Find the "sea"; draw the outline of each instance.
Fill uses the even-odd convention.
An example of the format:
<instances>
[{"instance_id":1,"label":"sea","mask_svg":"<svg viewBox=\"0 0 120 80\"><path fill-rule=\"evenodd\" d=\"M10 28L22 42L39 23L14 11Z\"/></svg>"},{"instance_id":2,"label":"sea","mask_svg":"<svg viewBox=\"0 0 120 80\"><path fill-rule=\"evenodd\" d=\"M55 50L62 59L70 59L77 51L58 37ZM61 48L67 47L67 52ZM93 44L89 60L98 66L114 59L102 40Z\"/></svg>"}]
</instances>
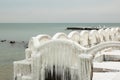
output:
<instances>
[{"instance_id":1,"label":"sea","mask_svg":"<svg viewBox=\"0 0 120 80\"><path fill-rule=\"evenodd\" d=\"M97 27L103 27L107 28L116 27L120 27L120 23L0 23L0 80L13 80L13 62L16 61L25 59L25 51L28 41L29 43L30 38L36 36L40 34L47 34L51 36L52 36L56 33L59 32L63 32L67 34L73 30L68 30L65 28L70 27L92 27L90 28ZM16 43L11 44L11 41Z\"/></svg>"}]
</instances>

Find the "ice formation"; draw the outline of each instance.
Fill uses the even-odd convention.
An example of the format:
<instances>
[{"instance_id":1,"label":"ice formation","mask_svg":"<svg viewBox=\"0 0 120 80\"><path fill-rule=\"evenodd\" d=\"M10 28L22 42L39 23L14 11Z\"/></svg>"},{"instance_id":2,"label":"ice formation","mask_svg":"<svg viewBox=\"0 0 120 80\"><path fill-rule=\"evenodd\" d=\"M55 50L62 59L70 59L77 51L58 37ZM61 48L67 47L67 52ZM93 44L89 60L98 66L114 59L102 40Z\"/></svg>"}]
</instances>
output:
<instances>
[{"instance_id":1,"label":"ice formation","mask_svg":"<svg viewBox=\"0 0 120 80\"><path fill-rule=\"evenodd\" d=\"M67 35L66 34L62 32L59 32L55 34L52 39L68 39Z\"/></svg>"},{"instance_id":2,"label":"ice formation","mask_svg":"<svg viewBox=\"0 0 120 80\"><path fill-rule=\"evenodd\" d=\"M116 40L119 41L120 41L120 28L118 26L115 31L116 31L115 36L116 36Z\"/></svg>"},{"instance_id":3,"label":"ice formation","mask_svg":"<svg viewBox=\"0 0 120 80\"><path fill-rule=\"evenodd\" d=\"M106 41L110 41L110 35L111 31L110 33L111 30L108 28L106 28L105 31L105 36L104 34L105 40Z\"/></svg>"},{"instance_id":4,"label":"ice formation","mask_svg":"<svg viewBox=\"0 0 120 80\"><path fill-rule=\"evenodd\" d=\"M120 29L118 28L111 28L111 29L101 29L97 31L96 30L94 31L88 32L90 31L81 31L80 33L76 31L74 31L68 34L68 36L64 33L56 33L51 39L51 36L47 35L39 35L30 39L28 47L25 51L26 55L26 59L19 61L15 61L14 64L14 80L92 80L92 76L93 72L92 67L93 66L92 63L93 58L96 54L98 52L106 48L113 47L120 47L120 41L119 37L118 37L120 33ZM110 33L114 32L113 35ZM110 36L108 37L106 39L106 36ZM95 46L90 46L90 45L94 45ZM110 30L109 34L108 32ZM88 41L91 40L90 42ZM84 47L89 47L87 48Z\"/></svg>"},{"instance_id":5,"label":"ice formation","mask_svg":"<svg viewBox=\"0 0 120 80\"><path fill-rule=\"evenodd\" d=\"M105 31L102 29L100 29L98 30L100 42L104 42L105 41L105 37L104 34L105 36Z\"/></svg>"},{"instance_id":6,"label":"ice formation","mask_svg":"<svg viewBox=\"0 0 120 80\"><path fill-rule=\"evenodd\" d=\"M89 32L87 31L81 31L80 34L80 45L85 46L83 47L88 47L89 45Z\"/></svg>"},{"instance_id":7,"label":"ice formation","mask_svg":"<svg viewBox=\"0 0 120 80\"><path fill-rule=\"evenodd\" d=\"M57 40L50 40L38 46L36 50L35 48L36 51L32 51L35 53L32 53L31 57L27 57L30 58L29 60L27 59L20 61L15 61L14 64L14 80L91 80L92 78L92 55L84 54L83 55L84 50L85 49L78 44L72 41L68 40L61 40L55 39ZM29 51L25 51L28 52L29 54Z\"/></svg>"},{"instance_id":8,"label":"ice formation","mask_svg":"<svg viewBox=\"0 0 120 80\"><path fill-rule=\"evenodd\" d=\"M29 42L28 45L28 46L31 51L35 51L38 47L40 45L51 39L52 38L48 35L44 34L43 35L39 35L35 37L32 37Z\"/></svg>"},{"instance_id":9,"label":"ice formation","mask_svg":"<svg viewBox=\"0 0 120 80\"><path fill-rule=\"evenodd\" d=\"M79 45L80 43L80 33L77 31L73 31L68 34L68 38L78 43Z\"/></svg>"},{"instance_id":10,"label":"ice formation","mask_svg":"<svg viewBox=\"0 0 120 80\"><path fill-rule=\"evenodd\" d=\"M28 45L29 49L28 47L25 51L26 55L26 59L29 59L31 57L32 53L34 53L38 47L51 39L51 36L50 36L46 34L41 34L43 35L39 35L35 37L32 37L29 42Z\"/></svg>"},{"instance_id":11,"label":"ice formation","mask_svg":"<svg viewBox=\"0 0 120 80\"><path fill-rule=\"evenodd\" d=\"M33 67L33 72L32 72L34 76L32 77L36 80L40 80L38 79L45 80L49 80L47 79L52 80L54 77L55 79L56 80L85 80L83 79L87 80L90 80L91 76L90 74L92 69L92 68L91 64L92 66L91 59L92 61L92 56L84 54L84 55L82 54L81 56L80 51L81 53L83 49L80 48L80 46L75 44L76 43L65 41L66 40L62 41L56 40L54 41L55 40L51 41L44 45L39 48L37 54L38 54L37 56L33 56L32 61L34 61L32 65Z\"/></svg>"},{"instance_id":12,"label":"ice formation","mask_svg":"<svg viewBox=\"0 0 120 80\"><path fill-rule=\"evenodd\" d=\"M93 46L97 44L98 42L99 44L99 37L97 36L99 36L97 31L95 30L91 30L89 34L89 42L90 46Z\"/></svg>"}]
</instances>

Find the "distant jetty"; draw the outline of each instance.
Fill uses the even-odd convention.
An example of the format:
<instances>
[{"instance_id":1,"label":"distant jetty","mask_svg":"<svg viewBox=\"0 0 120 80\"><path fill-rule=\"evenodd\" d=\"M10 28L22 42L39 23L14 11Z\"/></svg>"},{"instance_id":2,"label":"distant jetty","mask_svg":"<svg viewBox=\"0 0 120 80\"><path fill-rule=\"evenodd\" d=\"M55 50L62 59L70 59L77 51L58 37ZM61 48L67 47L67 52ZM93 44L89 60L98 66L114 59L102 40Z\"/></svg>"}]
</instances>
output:
<instances>
[{"instance_id":1,"label":"distant jetty","mask_svg":"<svg viewBox=\"0 0 120 80\"><path fill-rule=\"evenodd\" d=\"M98 30L102 28L96 28L98 27L94 28L96 27L91 28L93 27L67 27L66 30Z\"/></svg>"}]
</instances>

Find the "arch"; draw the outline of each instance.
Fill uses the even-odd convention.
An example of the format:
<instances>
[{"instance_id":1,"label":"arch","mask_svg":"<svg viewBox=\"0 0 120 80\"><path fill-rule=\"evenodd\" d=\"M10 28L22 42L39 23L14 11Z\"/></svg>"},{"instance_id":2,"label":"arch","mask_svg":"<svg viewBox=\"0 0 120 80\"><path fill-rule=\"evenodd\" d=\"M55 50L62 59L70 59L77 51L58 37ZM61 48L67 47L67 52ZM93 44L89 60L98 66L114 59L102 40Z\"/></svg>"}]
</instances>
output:
<instances>
[{"instance_id":1,"label":"arch","mask_svg":"<svg viewBox=\"0 0 120 80\"><path fill-rule=\"evenodd\" d=\"M92 47L92 45L95 45L100 42L99 41L98 32L96 30L91 30L89 33L89 43Z\"/></svg>"},{"instance_id":2,"label":"arch","mask_svg":"<svg viewBox=\"0 0 120 80\"><path fill-rule=\"evenodd\" d=\"M105 40L105 36L104 38L105 31L102 29L100 29L98 30L100 42L104 42Z\"/></svg>"},{"instance_id":3,"label":"arch","mask_svg":"<svg viewBox=\"0 0 120 80\"><path fill-rule=\"evenodd\" d=\"M34 51L34 49L38 47L40 45L51 39L51 36L50 36L46 34L42 34L35 37L32 37L29 42L28 44L28 48L30 48L30 50Z\"/></svg>"},{"instance_id":4,"label":"arch","mask_svg":"<svg viewBox=\"0 0 120 80\"><path fill-rule=\"evenodd\" d=\"M68 39L67 35L66 34L62 32L59 32L55 34L52 39Z\"/></svg>"},{"instance_id":5,"label":"arch","mask_svg":"<svg viewBox=\"0 0 120 80\"><path fill-rule=\"evenodd\" d=\"M67 55L68 57L68 54L71 58L72 57L76 56L76 57L81 53L83 52L84 48L82 47L76 43L72 41L68 40L52 40L48 42L47 42L44 44L40 46L39 47L37 50L36 54L45 55L47 58L49 54L49 57L54 57L52 56L56 57L54 56L58 57L62 56L62 58L65 53L65 57ZM60 56L56 56L56 54L58 55ZM71 55L75 55L74 56L70 56Z\"/></svg>"},{"instance_id":6,"label":"arch","mask_svg":"<svg viewBox=\"0 0 120 80\"><path fill-rule=\"evenodd\" d=\"M110 41L110 32L111 34L110 30L111 32L110 28L106 28L105 31L105 36L104 34L105 40L106 41Z\"/></svg>"},{"instance_id":7,"label":"arch","mask_svg":"<svg viewBox=\"0 0 120 80\"><path fill-rule=\"evenodd\" d=\"M110 36L112 41L113 41L117 40L115 39L115 35L116 33L115 28L111 28L111 31Z\"/></svg>"},{"instance_id":8,"label":"arch","mask_svg":"<svg viewBox=\"0 0 120 80\"><path fill-rule=\"evenodd\" d=\"M118 27L114 28L111 28L111 37L113 41L120 41L120 28Z\"/></svg>"},{"instance_id":9,"label":"arch","mask_svg":"<svg viewBox=\"0 0 120 80\"><path fill-rule=\"evenodd\" d=\"M116 41L120 41L120 28L118 27L116 27L115 30L116 31L115 35Z\"/></svg>"},{"instance_id":10,"label":"arch","mask_svg":"<svg viewBox=\"0 0 120 80\"><path fill-rule=\"evenodd\" d=\"M89 38L89 32L87 31L81 31L80 34L80 45L84 46L85 47L89 46L89 40L88 42Z\"/></svg>"},{"instance_id":11,"label":"arch","mask_svg":"<svg viewBox=\"0 0 120 80\"><path fill-rule=\"evenodd\" d=\"M80 35L78 31L73 31L68 34L68 38L69 38L74 41L80 44Z\"/></svg>"},{"instance_id":12,"label":"arch","mask_svg":"<svg viewBox=\"0 0 120 80\"><path fill-rule=\"evenodd\" d=\"M35 37L39 40L40 44L45 42L51 39L51 36L50 36L46 34L42 34Z\"/></svg>"},{"instance_id":13,"label":"arch","mask_svg":"<svg viewBox=\"0 0 120 80\"><path fill-rule=\"evenodd\" d=\"M111 41L109 42L104 42L99 44L92 47L85 51L87 52L84 53L91 54L94 56L96 55L96 53L106 48L113 47L120 47L120 42L115 41Z\"/></svg>"},{"instance_id":14,"label":"arch","mask_svg":"<svg viewBox=\"0 0 120 80\"><path fill-rule=\"evenodd\" d=\"M33 52L34 53L38 47L39 46L48 41L51 39L51 36L44 34L40 35L37 35L39 36L33 37L31 38L28 44L28 48L25 50L26 58L26 59L30 59Z\"/></svg>"}]
</instances>

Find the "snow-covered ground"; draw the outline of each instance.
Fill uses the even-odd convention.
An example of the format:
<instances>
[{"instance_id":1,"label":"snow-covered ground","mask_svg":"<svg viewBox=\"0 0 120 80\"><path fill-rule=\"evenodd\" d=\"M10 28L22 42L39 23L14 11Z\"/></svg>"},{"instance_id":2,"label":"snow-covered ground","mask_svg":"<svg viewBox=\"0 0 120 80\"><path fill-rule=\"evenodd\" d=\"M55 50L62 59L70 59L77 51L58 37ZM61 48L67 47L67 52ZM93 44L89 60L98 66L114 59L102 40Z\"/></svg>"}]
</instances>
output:
<instances>
[{"instance_id":1,"label":"snow-covered ground","mask_svg":"<svg viewBox=\"0 0 120 80\"><path fill-rule=\"evenodd\" d=\"M120 50L114 50L114 51L101 53L105 56L103 57L108 59L104 59L109 61L97 62L93 62L93 66L95 70L94 69L93 76L93 80L120 80L120 61L119 63L120 59ZM108 57L105 57L106 56Z\"/></svg>"}]
</instances>

